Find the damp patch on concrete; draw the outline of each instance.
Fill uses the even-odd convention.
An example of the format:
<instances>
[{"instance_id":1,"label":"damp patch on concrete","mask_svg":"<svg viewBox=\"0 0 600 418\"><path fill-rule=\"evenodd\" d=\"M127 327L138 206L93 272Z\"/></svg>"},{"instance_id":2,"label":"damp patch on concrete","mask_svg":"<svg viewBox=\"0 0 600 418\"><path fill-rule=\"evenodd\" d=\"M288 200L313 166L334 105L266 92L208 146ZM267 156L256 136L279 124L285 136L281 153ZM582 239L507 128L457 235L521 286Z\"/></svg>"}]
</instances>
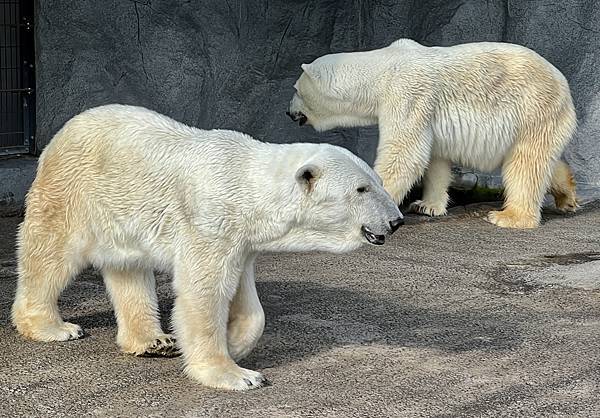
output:
<instances>
[{"instance_id":1,"label":"damp patch on concrete","mask_svg":"<svg viewBox=\"0 0 600 418\"><path fill-rule=\"evenodd\" d=\"M520 260L514 263L508 263L494 272L492 276L495 281L504 291L521 292L525 293L542 290L549 288L569 288L587 290L600 290L600 252L586 252L584 253L576 253L549 255L543 255L532 259Z\"/></svg>"}]
</instances>

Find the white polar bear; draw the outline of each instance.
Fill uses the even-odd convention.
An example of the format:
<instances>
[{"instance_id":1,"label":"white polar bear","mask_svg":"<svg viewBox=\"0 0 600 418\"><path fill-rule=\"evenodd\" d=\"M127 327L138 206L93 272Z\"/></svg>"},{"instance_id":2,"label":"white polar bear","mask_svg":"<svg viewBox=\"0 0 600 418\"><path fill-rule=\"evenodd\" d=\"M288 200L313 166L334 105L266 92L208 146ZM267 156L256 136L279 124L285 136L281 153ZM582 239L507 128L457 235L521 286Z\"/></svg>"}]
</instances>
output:
<instances>
[{"instance_id":1,"label":"white polar bear","mask_svg":"<svg viewBox=\"0 0 600 418\"><path fill-rule=\"evenodd\" d=\"M80 326L62 321L56 301L69 280L88 264L100 268L115 309L118 327L117 341L123 351L139 355L176 355L175 341L161 330L153 269L171 270L176 294L172 322L188 375L208 386L238 390L260 387L265 381L260 373L241 368L233 362L249 354L263 332L264 316L254 283L254 260L260 251L319 250L338 252L354 250L364 243L380 244L402 224L402 216L376 174L360 159L341 147L319 144L278 145L259 142L241 133L222 130L202 131L143 108L110 104L87 111L73 118L57 133L40 157L37 175L26 200L26 215L18 235L18 284L12 314L13 323L22 335L40 341L61 341L82 337Z\"/></svg>"},{"instance_id":2,"label":"white polar bear","mask_svg":"<svg viewBox=\"0 0 600 418\"><path fill-rule=\"evenodd\" d=\"M326 55L301 66L304 71L294 86L296 90L287 113L293 120L311 124L318 132L340 126L348 127L378 124L380 134L375 170L383 178L384 186L398 204L414 184L424 174L424 197L411 206L418 211L431 215L445 215L448 201L447 189L451 181L451 162L485 171L492 171L501 165L506 197L504 210L490 212L488 220L502 227L531 228L539 225L541 201L549 186L559 209L573 211L577 206L573 176L569 167L558 159L576 129L576 117L567 81L559 71L536 53L522 46L503 43L474 43L448 47L426 47L407 39L402 39L385 48L369 51Z\"/></svg>"}]
</instances>

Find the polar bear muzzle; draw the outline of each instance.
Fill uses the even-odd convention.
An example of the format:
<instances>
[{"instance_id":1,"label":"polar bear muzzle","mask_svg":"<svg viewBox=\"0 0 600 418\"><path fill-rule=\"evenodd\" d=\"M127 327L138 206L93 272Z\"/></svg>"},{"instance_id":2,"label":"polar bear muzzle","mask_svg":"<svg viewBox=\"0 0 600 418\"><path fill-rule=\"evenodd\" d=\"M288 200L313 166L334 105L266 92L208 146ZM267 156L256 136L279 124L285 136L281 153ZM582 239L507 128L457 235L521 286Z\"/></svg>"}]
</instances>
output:
<instances>
[{"instance_id":1,"label":"polar bear muzzle","mask_svg":"<svg viewBox=\"0 0 600 418\"><path fill-rule=\"evenodd\" d=\"M374 245L383 245L385 242L385 235L377 235L366 226L363 225L361 228L363 235L367 240L370 243ZM404 221L403 217L399 217L389 222L390 227L389 234L393 234L400 226L404 225Z\"/></svg>"}]
</instances>

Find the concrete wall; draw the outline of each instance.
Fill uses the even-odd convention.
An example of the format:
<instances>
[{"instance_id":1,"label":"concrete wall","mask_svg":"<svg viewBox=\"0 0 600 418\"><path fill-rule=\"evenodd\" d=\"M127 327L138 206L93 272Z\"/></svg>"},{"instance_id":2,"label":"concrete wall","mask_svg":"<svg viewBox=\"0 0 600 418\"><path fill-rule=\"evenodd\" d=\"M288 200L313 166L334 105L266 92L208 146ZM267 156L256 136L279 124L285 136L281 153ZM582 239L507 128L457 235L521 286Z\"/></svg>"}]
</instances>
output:
<instances>
[{"instance_id":1,"label":"concrete wall","mask_svg":"<svg viewBox=\"0 0 600 418\"><path fill-rule=\"evenodd\" d=\"M449 45L471 41L504 41L522 44L535 50L563 71L571 84L580 122L579 131L565 153L566 159L572 164L581 186L600 187L600 6L596 0L530 1L510 0L399 0L395 1L375 0L318 1L216 0L190 1L163 0L45 1L37 0L37 144L40 150L64 122L74 115L92 106L116 102L147 106L189 124L204 128L230 128L246 132L260 139L274 142L327 141L345 146L372 163L377 141L377 129L342 129L323 134L295 126L284 114L293 91L292 84L300 73L300 65L326 53L383 47L399 37L411 37L426 44Z\"/></svg>"}]
</instances>

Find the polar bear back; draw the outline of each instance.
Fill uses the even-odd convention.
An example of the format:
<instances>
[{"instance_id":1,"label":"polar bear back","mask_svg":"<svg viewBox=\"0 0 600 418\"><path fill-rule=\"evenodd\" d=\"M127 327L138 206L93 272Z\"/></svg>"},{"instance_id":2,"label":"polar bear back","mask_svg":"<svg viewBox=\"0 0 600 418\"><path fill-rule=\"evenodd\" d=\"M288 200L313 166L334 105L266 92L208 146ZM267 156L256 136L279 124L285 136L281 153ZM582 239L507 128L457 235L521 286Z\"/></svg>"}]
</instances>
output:
<instances>
[{"instance_id":1,"label":"polar bear back","mask_svg":"<svg viewBox=\"0 0 600 418\"><path fill-rule=\"evenodd\" d=\"M443 156L464 165L490 172L501 164L502 158L524 131L550 125L562 117L566 117L565 125L568 131L575 129L575 117L568 83L562 74L551 64L533 51L518 45L498 43L474 43L445 48L431 48L434 54L440 54L438 89L432 127L434 136L433 155ZM569 137L572 132L565 132L564 137Z\"/></svg>"},{"instance_id":2,"label":"polar bear back","mask_svg":"<svg viewBox=\"0 0 600 418\"><path fill-rule=\"evenodd\" d=\"M572 99L567 81L560 71L537 53L523 46L506 43L483 42L463 44L449 47L426 47L410 40L402 39L385 48L387 56L395 56L391 61L395 76L399 79L400 90L391 89L397 97L416 96L429 103L425 106L431 114L432 146L432 155L447 158L457 163L487 171L497 168L508 151L523 131L553 124L559 119L565 130L563 137L571 137L576 121Z\"/></svg>"},{"instance_id":3,"label":"polar bear back","mask_svg":"<svg viewBox=\"0 0 600 418\"><path fill-rule=\"evenodd\" d=\"M213 130L207 131L187 126L168 117L144 108L124 105L108 105L91 109L71 119L58 133L41 155L39 170L51 170L51 166L62 166L55 175L62 175L66 183L77 182L90 194L97 190L104 195L110 194L111 198L123 194L132 196L131 191L117 190L118 187L127 187L132 183L151 186L154 194L158 195L175 185L179 186L196 178L202 178L202 184L224 187L223 182L234 183L237 179L234 168L245 166L234 160L257 151L263 144L242 133L224 130ZM163 184L165 188L156 189L157 184ZM223 176L223 170L230 170L227 176ZM84 188L87 181L95 184ZM122 181L129 178L132 182ZM140 182L139 178L148 180Z\"/></svg>"}]
</instances>

